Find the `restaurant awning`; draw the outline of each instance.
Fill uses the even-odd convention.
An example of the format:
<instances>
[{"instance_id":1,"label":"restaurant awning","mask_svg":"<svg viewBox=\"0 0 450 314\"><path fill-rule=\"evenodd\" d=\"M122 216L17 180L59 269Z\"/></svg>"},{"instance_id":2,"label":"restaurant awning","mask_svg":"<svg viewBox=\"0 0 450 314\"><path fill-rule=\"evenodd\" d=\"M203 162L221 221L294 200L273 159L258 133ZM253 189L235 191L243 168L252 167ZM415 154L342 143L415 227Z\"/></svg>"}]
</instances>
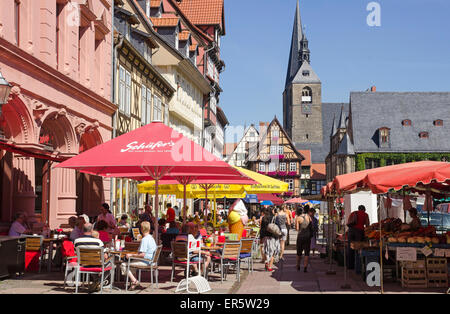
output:
<instances>
[{"instance_id":1,"label":"restaurant awning","mask_svg":"<svg viewBox=\"0 0 450 314\"><path fill-rule=\"evenodd\" d=\"M68 157L64 157L60 156L60 157L52 155L51 151L47 153L43 152L40 152L35 150L27 149L19 147L14 144L1 141L0 142L0 150L3 150L14 153L19 154L25 157L29 157L41 159L48 160L56 162L62 162L68 159Z\"/></svg>"}]
</instances>

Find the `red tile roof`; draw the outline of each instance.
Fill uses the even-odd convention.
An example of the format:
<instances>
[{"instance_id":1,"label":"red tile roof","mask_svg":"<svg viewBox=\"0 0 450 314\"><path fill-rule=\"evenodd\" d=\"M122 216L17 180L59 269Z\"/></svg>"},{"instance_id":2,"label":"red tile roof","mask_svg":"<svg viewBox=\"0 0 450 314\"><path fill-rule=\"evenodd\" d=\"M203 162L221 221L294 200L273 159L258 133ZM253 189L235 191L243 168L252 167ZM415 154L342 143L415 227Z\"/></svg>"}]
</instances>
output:
<instances>
[{"instance_id":1,"label":"red tile roof","mask_svg":"<svg viewBox=\"0 0 450 314\"><path fill-rule=\"evenodd\" d=\"M301 165L304 166L311 166L311 151L309 150L299 150L300 154L302 154L305 158L306 159L302 161Z\"/></svg>"},{"instance_id":2,"label":"red tile roof","mask_svg":"<svg viewBox=\"0 0 450 314\"><path fill-rule=\"evenodd\" d=\"M180 22L179 18L173 18L165 17L157 18L151 17L150 19L155 27L176 27Z\"/></svg>"},{"instance_id":3,"label":"red tile roof","mask_svg":"<svg viewBox=\"0 0 450 314\"><path fill-rule=\"evenodd\" d=\"M224 148L224 152L222 153L226 156L231 155L234 151L236 148L238 144L239 143L225 143Z\"/></svg>"},{"instance_id":4,"label":"red tile roof","mask_svg":"<svg viewBox=\"0 0 450 314\"><path fill-rule=\"evenodd\" d=\"M182 41L186 41L188 40L190 36L190 32L186 30L185 30L180 33L179 34L179 40Z\"/></svg>"},{"instance_id":5,"label":"red tile roof","mask_svg":"<svg viewBox=\"0 0 450 314\"><path fill-rule=\"evenodd\" d=\"M183 0L179 5L180 8L190 21L196 25L220 25L223 29L223 24L224 0Z\"/></svg>"},{"instance_id":6,"label":"red tile roof","mask_svg":"<svg viewBox=\"0 0 450 314\"><path fill-rule=\"evenodd\" d=\"M162 0L151 0L150 3L150 7L153 8L159 8L161 5Z\"/></svg>"},{"instance_id":7,"label":"red tile roof","mask_svg":"<svg viewBox=\"0 0 450 314\"><path fill-rule=\"evenodd\" d=\"M311 179L316 180L326 180L326 164L313 164L311 168Z\"/></svg>"}]
</instances>

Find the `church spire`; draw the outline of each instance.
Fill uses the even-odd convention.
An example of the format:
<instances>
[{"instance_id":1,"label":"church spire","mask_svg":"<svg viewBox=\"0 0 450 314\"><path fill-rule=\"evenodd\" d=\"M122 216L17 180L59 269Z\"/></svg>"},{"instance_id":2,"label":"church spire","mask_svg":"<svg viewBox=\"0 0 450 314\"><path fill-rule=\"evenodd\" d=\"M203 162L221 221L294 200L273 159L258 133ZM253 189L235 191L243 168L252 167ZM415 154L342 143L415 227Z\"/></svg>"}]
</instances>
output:
<instances>
[{"instance_id":1,"label":"church spire","mask_svg":"<svg viewBox=\"0 0 450 314\"><path fill-rule=\"evenodd\" d=\"M291 44L291 48L290 52L288 69L287 74L286 81L286 85L288 85L291 79L297 72L300 67L300 54L302 47L301 42L303 38L303 31L300 10L299 0L297 2L297 6L294 19L294 23Z\"/></svg>"}]
</instances>

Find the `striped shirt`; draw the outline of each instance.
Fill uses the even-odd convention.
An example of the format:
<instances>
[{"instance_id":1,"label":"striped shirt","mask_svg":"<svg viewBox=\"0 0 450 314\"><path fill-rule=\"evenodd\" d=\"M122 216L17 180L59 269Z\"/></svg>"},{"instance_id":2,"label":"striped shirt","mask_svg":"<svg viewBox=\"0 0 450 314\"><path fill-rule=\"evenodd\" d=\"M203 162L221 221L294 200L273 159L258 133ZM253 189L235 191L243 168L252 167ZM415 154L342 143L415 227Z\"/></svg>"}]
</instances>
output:
<instances>
[{"instance_id":1,"label":"striped shirt","mask_svg":"<svg viewBox=\"0 0 450 314\"><path fill-rule=\"evenodd\" d=\"M74 241L74 246L75 248L80 247L103 247L104 245L104 243L99 239L89 236L83 235L85 236L83 236L79 238Z\"/></svg>"}]
</instances>

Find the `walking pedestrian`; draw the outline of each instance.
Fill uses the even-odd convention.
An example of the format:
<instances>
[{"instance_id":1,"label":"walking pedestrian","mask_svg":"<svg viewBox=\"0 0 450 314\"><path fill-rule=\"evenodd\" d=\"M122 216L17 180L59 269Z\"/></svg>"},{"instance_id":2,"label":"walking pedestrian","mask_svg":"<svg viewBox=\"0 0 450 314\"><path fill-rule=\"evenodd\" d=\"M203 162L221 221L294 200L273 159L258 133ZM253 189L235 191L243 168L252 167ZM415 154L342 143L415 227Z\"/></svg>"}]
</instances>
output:
<instances>
[{"instance_id":1,"label":"walking pedestrian","mask_svg":"<svg viewBox=\"0 0 450 314\"><path fill-rule=\"evenodd\" d=\"M287 239L288 233L288 225L290 225L290 219L287 213L286 212L286 205L282 210L278 211L276 217L275 222L279 227L282 233L281 237L280 238L280 254L279 259L282 261L285 248L285 244Z\"/></svg>"},{"instance_id":2,"label":"walking pedestrian","mask_svg":"<svg viewBox=\"0 0 450 314\"><path fill-rule=\"evenodd\" d=\"M309 260L311 240L313 233L312 221L311 217L308 213L310 209L307 204L304 209L304 213L302 214L301 210L298 210L296 214L296 229L298 232L296 247L297 245L297 262L296 267L299 272L300 268L300 264L303 251L305 256L304 261L304 271L306 274Z\"/></svg>"},{"instance_id":3,"label":"walking pedestrian","mask_svg":"<svg viewBox=\"0 0 450 314\"><path fill-rule=\"evenodd\" d=\"M264 217L262 218L260 236L262 240L263 248L263 261L265 264L265 269L270 272L273 272L273 267L274 257L278 255L280 251L280 242L278 236L269 231L268 228L269 224L274 223L275 218L271 209L267 207L264 211Z\"/></svg>"},{"instance_id":4,"label":"walking pedestrian","mask_svg":"<svg viewBox=\"0 0 450 314\"><path fill-rule=\"evenodd\" d=\"M313 233L311 240L311 247L312 255L314 256L316 250L319 251L318 249L319 249L317 245L317 238L319 226L319 222L315 215L316 214L316 210L313 208L311 208L309 212L311 219L312 219Z\"/></svg>"}]
</instances>

